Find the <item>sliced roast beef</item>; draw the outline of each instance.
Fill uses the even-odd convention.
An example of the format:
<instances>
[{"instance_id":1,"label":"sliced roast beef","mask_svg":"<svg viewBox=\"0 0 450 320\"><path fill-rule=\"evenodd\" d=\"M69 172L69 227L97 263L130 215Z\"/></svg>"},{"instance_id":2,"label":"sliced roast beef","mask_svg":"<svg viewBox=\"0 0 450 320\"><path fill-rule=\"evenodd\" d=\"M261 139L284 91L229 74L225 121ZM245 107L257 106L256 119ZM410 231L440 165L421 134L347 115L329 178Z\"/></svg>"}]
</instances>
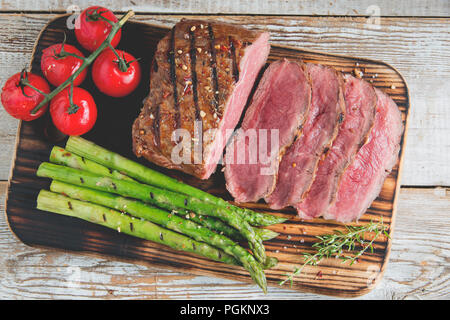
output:
<instances>
[{"instance_id":1,"label":"sliced roast beef","mask_svg":"<svg viewBox=\"0 0 450 320\"><path fill-rule=\"evenodd\" d=\"M266 61L270 50L269 33L255 32L234 25L218 22L195 20L181 20L158 44L151 71L150 84L150 91L139 116L133 124L133 150L138 157L142 156L150 161L167 168L180 170L206 180L215 170L226 144L225 133L227 129L234 129L238 122L258 73Z\"/></svg>"},{"instance_id":2,"label":"sliced roast beef","mask_svg":"<svg viewBox=\"0 0 450 320\"><path fill-rule=\"evenodd\" d=\"M280 163L275 191L269 196L265 198L272 209L279 209L291 205L297 204L311 185L315 176L317 165L326 148L330 147L338 131L340 123L344 120L345 105L343 95L343 82L341 74L331 68L315 64L307 63L307 70L312 82L312 100L309 113L300 137L288 148Z\"/></svg>"},{"instance_id":3,"label":"sliced roast beef","mask_svg":"<svg viewBox=\"0 0 450 320\"><path fill-rule=\"evenodd\" d=\"M324 214L324 218L329 219L333 219L344 223L358 219L366 210L378 195L386 178L397 161L403 129L401 114L396 104L390 97L379 90L375 89L378 98L374 125L369 135L367 143L360 149L351 165L347 168L342 176L334 202Z\"/></svg>"},{"instance_id":4,"label":"sliced roast beef","mask_svg":"<svg viewBox=\"0 0 450 320\"><path fill-rule=\"evenodd\" d=\"M331 147L320 162L316 174L314 181L306 195L299 203L295 205L300 216L305 219L317 217L323 214L334 199L341 176L352 161L357 152L365 142L368 134L374 122L377 98L374 88L368 83L363 80L348 75L344 75L344 95L346 107L345 118L339 129L338 134Z\"/></svg>"},{"instance_id":5,"label":"sliced roast beef","mask_svg":"<svg viewBox=\"0 0 450 320\"><path fill-rule=\"evenodd\" d=\"M290 146L297 135L307 116L311 98L311 91L310 80L306 72L304 64L284 59L271 63L265 72L256 90L251 103L245 115L242 126L227 147L225 160L226 164L225 172L226 184L228 190L237 202L247 202L256 201L266 196L272 192L275 186L279 162L286 148Z\"/></svg>"}]
</instances>

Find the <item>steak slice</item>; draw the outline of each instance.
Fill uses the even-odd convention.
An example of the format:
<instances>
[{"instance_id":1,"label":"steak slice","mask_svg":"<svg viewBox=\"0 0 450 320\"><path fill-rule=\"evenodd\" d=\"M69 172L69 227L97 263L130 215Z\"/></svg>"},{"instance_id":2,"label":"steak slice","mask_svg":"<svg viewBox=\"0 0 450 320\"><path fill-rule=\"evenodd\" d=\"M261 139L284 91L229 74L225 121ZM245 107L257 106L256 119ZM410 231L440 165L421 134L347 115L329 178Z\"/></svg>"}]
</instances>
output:
<instances>
[{"instance_id":1,"label":"steak slice","mask_svg":"<svg viewBox=\"0 0 450 320\"><path fill-rule=\"evenodd\" d=\"M301 135L287 150L280 163L276 187L272 194L266 197L266 201L272 209L280 209L300 202L304 194L310 187L314 179L318 163L326 148L329 148L336 136L340 125L344 119L345 108L345 104L343 96L343 82L342 75L333 69L329 67L308 63L307 70L312 82L312 98L310 110Z\"/></svg>"},{"instance_id":2,"label":"steak slice","mask_svg":"<svg viewBox=\"0 0 450 320\"><path fill-rule=\"evenodd\" d=\"M214 172L223 152L226 142L225 135L226 129L234 129L239 120L255 80L261 68L266 62L270 49L268 33L250 31L241 27L225 23L197 20L181 20L158 44L152 65L150 81L150 92L138 117L132 127L133 150L138 157L142 156L150 161L166 168L180 170L205 180Z\"/></svg>"},{"instance_id":3,"label":"steak slice","mask_svg":"<svg viewBox=\"0 0 450 320\"><path fill-rule=\"evenodd\" d=\"M311 90L310 81L303 63L283 59L271 63L264 73L252 99L251 104L246 112L242 125L227 147L225 160L226 164L225 171L226 185L228 190L237 202L250 202L259 200L272 192L275 186L279 162L287 147L291 145L297 135L307 116L311 97Z\"/></svg>"},{"instance_id":4,"label":"steak slice","mask_svg":"<svg viewBox=\"0 0 450 320\"><path fill-rule=\"evenodd\" d=\"M346 113L345 118L339 129L338 134L331 147L319 164L314 181L306 195L299 203L295 205L301 218L308 219L321 216L326 210L335 197L340 178L346 168L349 166L357 152L365 142L368 134L374 122L377 98L374 88L368 83L363 80L354 77L350 75L345 75L344 95L346 107Z\"/></svg>"},{"instance_id":5,"label":"steak slice","mask_svg":"<svg viewBox=\"0 0 450 320\"><path fill-rule=\"evenodd\" d=\"M367 143L360 149L353 162L346 170L342 176L340 184L337 192L335 201L324 214L324 218L329 219L334 219L341 222L349 222L358 219L367 209L378 195L381 189L385 179L389 174L397 161L400 148L400 141L403 130L402 117L397 105L390 97L379 90L375 89L378 99L374 126L371 130Z\"/></svg>"}]
</instances>

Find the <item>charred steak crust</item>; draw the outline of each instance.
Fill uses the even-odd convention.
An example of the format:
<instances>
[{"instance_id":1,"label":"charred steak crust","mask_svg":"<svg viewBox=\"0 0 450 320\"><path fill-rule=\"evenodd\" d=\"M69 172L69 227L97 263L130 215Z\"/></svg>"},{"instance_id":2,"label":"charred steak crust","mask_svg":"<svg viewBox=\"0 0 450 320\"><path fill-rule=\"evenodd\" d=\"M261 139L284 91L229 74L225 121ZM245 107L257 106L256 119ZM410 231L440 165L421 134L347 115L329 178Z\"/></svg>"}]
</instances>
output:
<instances>
[{"instance_id":1,"label":"charred steak crust","mask_svg":"<svg viewBox=\"0 0 450 320\"><path fill-rule=\"evenodd\" d=\"M135 121L132 128L133 151L139 157L143 156L148 160L166 168L180 170L192 175L205 178L205 165L194 158L194 151L191 155L191 164L177 164L172 162L171 158L172 150L176 144L172 139L173 131L177 129L185 129L194 137L194 121L201 121L203 132L213 129L217 129L222 120L227 100L232 93L240 73L239 64L244 54L245 49L253 43L261 34L231 24L201 20L187 20L183 19L159 42L151 68L150 85L150 92L138 117ZM202 141L193 141L193 143L202 144Z\"/></svg>"}]
</instances>

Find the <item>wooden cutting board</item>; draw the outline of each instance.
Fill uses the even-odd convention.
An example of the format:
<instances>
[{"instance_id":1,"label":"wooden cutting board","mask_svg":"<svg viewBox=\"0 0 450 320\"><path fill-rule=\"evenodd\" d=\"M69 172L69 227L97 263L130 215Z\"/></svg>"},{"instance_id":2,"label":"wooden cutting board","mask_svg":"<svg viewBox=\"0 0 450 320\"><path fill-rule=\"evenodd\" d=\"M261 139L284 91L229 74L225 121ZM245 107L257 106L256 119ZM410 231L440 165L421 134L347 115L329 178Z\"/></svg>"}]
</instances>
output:
<instances>
[{"instance_id":1,"label":"wooden cutting board","mask_svg":"<svg viewBox=\"0 0 450 320\"><path fill-rule=\"evenodd\" d=\"M161 245L122 234L112 230L77 219L46 212L35 209L37 193L43 188L48 189L49 180L36 177L35 173L40 163L47 160L55 139L47 112L45 117L32 122L21 122L18 130L16 146L7 194L6 207L7 220L13 233L27 245L56 248L89 255L114 257L114 259L160 267L193 274L214 276L247 282L252 280L243 268L224 265L192 254L176 252ZM389 233L392 238L406 133L409 104L408 88L402 76L392 67L382 62L272 45L269 61L284 57L332 66L339 71L350 73L361 71L365 79L392 97L398 105L402 113L405 130L402 139L399 160L385 182L379 196L359 221L360 224L382 219L389 228ZM82 86L92 93L99 109L99 116L95 127L84 137L112 150L223 198L231 200L225 188L224 177L220 170L205 182L181 173L157 167L143 160L137 160L131 149L131 124L139 113L143 100L148 93L149 72L144 72L140 86L132 95L121 99L107 97L97 90L89 76ZM325 259L317 266L306 266L300 275L296 276L292 285L292 289L322 294L346 297L358 296L369 292L382 276L389 258L391 239L383 236L377 239L374 252L364 254L356 264L341 263L339 259ZM286 223L267 227L281 234L275 239L265 242L267 254L279 258L278 266L266 271L269 286L276 287L294 267L302 265L302 252L310 252L317 235L332 233L336 229L343 229L343 224L321 219L301 221L292 209L273 212L263 202L245 205L249 208L289 218ZM158 41L168 32L168 28L135 22L128 22L123 28L123 35L119 47L139 57L144 71L148 71ZM49 22L42 31L36 43L31 63L31 71L40 75L40 60L42 49L62 41L66 31L68 43L80 47L76 42L73 31L66 28L67 15L62 15ZM64 146L66 139L60 139L57 145Z\"/></svg>"}]
</instances>

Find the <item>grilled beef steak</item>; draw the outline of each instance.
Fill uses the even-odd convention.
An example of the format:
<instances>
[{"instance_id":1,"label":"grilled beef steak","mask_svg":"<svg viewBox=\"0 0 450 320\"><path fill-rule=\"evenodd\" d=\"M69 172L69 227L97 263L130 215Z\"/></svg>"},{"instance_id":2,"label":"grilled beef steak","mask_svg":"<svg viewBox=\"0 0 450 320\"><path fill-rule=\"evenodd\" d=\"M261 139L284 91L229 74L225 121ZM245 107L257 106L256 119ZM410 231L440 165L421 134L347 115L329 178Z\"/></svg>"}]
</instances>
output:
<instances>
[{"instance_id":1,"label":"grilled beef steak","mask_svg":"<svg viewBox=\"0 0 450 320\"><path fill-rule=\"evenodd\" d=\"M353 77L349 75L345 75L344 98L345 98L346 110L345 118L339 129L338 134L330 149L325 155L324 159L320 161L314 181L304 199L299 203L295 205L300 216L305 219L317 217L325 213L326 210L335 197L340 178L344 171L349 166L357 152L365 142L367 137L374 122L376 109L377 97L374 88L368 83L363 80Z\"/></svg>"},{"instance_id":2,"label":"grilled beef steak","mask_svg":"<svg viewBox=\"0 0 450 320\"><path fill-rule=\"evenodd\" d=\"M340 124L344 119L345 105L343 95L343 82L341 74L331 68L315 64L307 63L307 70L312 82L312 100L309 113L300 137L289 147L281 161L275 190L266 200L272 209L279 209L300 202L304 194L310 187L314 179L318 163L326 148L330 146L336 136Z\"/></svg>"},{"instance_id":3,"label":"grilled beef steak","mask_svg":"<svg viewBox=\"0 0 450 320\"><path fill-rule=\"evenodd\" d=\"M325 219L333 219L342 222L349 222L357 219L363 214L380 192L384 181L391 171L397 160L400 147L400 142L403 129L401 114L395 102L388 96L377 89L375 89L378 98L374 125L371 131L367 142L359 151L351 165L348 167L342 176L336 196L335 202L330 206L324 215Z\"/></svg>"},{"instance_id":4,"label":"grilled beef steak","mask_svg":"<svg viewBox=\"0 0 450 320\"><path fill-rule=\"evenodd\" d=\"M134 122L132 132L134 152L138 157L142 156L150 161L167 168L180 170L205 180L214 172L223 152L226 142L226 129L234 129L238 122L255 80L261 68L266 62L270 49L268 33L250 31L238 26L218 22L194 20L182 20L159 42L151 70L150 91L139 116Z\"/></svg>"},{"instance_id":5,"label":"grilled beef steak","mask_svg":"<svg viewBox=\"0 0 450 320\"><path fill-rule=\"evenodd\" d=\"M225 160L226 164L225 172L226 184L228 190L238 202L245 202L256 201L270 194L274 190L279 162L287 147L291 145L297 135L307 116L311 98L311 90L310 81L305 69L305 64L284 59L271 63L265 71L252 99L251 104L246 112L242 125L227 147ZM278 143L272 144L274 138Z\"/></svg>"}]
</instances>

